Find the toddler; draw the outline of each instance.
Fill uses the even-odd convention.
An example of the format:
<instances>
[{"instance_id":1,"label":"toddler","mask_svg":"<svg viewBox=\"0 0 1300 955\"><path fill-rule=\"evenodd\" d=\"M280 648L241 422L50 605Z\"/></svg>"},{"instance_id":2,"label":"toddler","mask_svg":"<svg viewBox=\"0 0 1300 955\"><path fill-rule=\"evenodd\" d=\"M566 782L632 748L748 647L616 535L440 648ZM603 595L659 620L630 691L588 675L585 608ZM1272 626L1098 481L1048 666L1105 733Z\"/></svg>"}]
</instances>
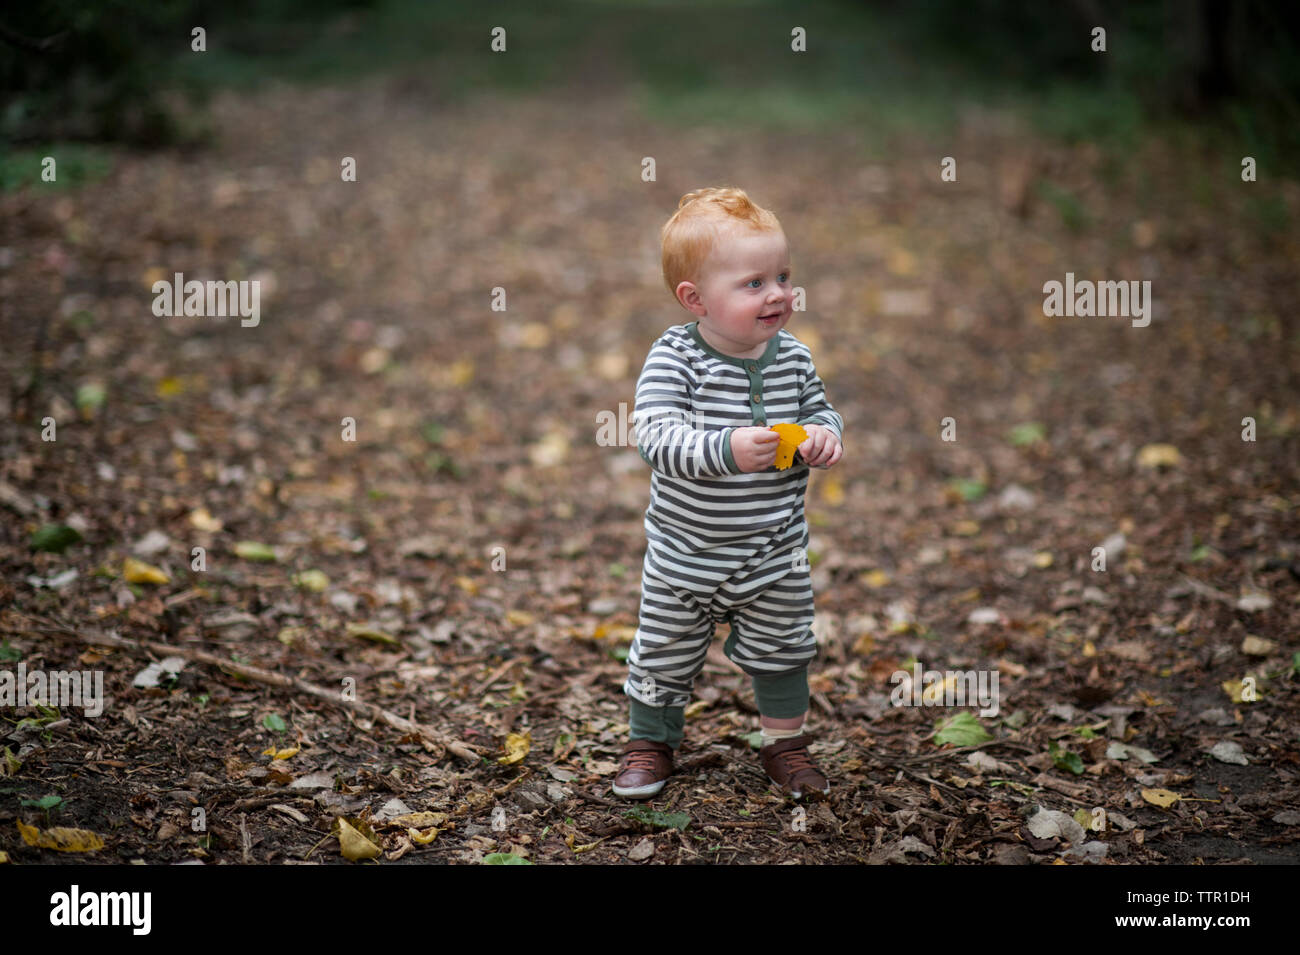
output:
<instances>
[{"instance_id":1,"label":"toddler","mask_svg":"<svg viewBox=\"0 0 1300 955\"><path fill-rule=\"evenodd\" d=\"M786 330L792 299L789 250L778 219L737 188L705 188L686 194L662 231L663 273L670 292L698 320L669 328L652 346L637 384L634 414L639 453L652 469L638 629L628 656L629 736L614 783L614 792L624 798L647 798L662 790L683 737L684 711L720 619L732 624L723 652L751 677L761 720L761 761L770 778L790 796L829 792L829 782L810 758L804 725L809 699L807 668L816 651L804 505L809 466L830 467L841 459L843 419L827 401L808 348ZM774 464L780 436L768 426L785 422L801 424L807 433L792 466L777 471Z\"/></svg>"}]
</instances>

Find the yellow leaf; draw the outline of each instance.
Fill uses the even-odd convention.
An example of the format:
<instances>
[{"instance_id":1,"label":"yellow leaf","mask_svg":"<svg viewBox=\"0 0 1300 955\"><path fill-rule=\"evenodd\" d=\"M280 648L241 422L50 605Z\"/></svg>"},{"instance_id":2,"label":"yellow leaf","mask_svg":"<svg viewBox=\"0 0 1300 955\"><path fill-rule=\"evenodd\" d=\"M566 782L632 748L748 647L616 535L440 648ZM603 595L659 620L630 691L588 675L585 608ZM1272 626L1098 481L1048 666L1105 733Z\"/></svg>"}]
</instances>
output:
<instances>
[{"instance_id":1,"label":"yellow leaf","mask_svg":"<svg viewBox=\"0 0 1300 955\"><path fill-rule=\"evenodd\" d=\"M817 484L818 490L822 500L829 506L835 507L843 503L845 496L843 486L839 479L831 474L821 478Z\"/></svg>"},{"instance_id":2,"label":"yellow leaf","mask_svg":"<svg viewBox=\"0 0 1300 955\"><path fill-rule=\"evenodd\" d=\"M413 828L408 828L407 833L412 841L418 844L428 844L435 840L440 830L436 828L431 828L422 833L419 829Z\"/></svg>"},{"instance_id":3,"label":"yellow leaf","mask_svg":"<svg viewBox=\"0 0 1300 955\"><path fill-rule=\"evenodd\" d=\"M1145 801L1161 808L1168 808L1183 798L1177 793L1164 789L1143 789L1141 792L1142 796Z\"/></svg>"},{"instance_id":4,"label":"yellow leaf","mask_svg":"<svg viewBox=\"0 0 1300 955\"><path fill-rule=\"evenodd\" d=\"M293 575L293 582L300 589L315 593L323 592L329 585L329 577L318 569L309 569Z\"/></svg>"},{"instance_id":5,"label":"yellow leaf","mask_svg":"<svg viewBox=\"0 0 1300 955\"><path fill-rule=\"evenodd\" d=\"M691 719L699 715L709 708L710 704L705 700L697 700L686 707L684 711L684 718Z\"/></svg>"},{"instance_id":6,"label":"yellow leaf","mask_svg":"<svg viewBox=\"0 0 1300 955\"><path fill-rule=\"evenodd\" d=\"M800 425L791 423L781 423L768 428L778 434L780 438L776 455L775 466L776 470L784 470L792 466L794 454L798 448L808 437L806 430Z\"/></svg>"},{"instance_id":7,"label":"yellow leaf","mask_svg":"<svg viewBox=\"0 0 1300 955\"><path fill-rule=\"evenodd\" d=\"M551 332L549 326L541 322L526 322L518 331L518 343L523 347L529 349L540 349L545 347L550 343Z\"/></svg>"},{"instance_id":8,"label":"yellow leaf","mask_svg":"<svg viewBox=\"0 0 1300 955\"><path fill-rule=\"evenodd\" d=\"M974 536L978 534L980 530L980 526L977 522L969 520L960 521L953 525L952 530L953 533L960 536Z\"/></svg>"},{"instance_id":9,"label":"yellow leaf","mask_svg":"<svg viewBox=\"0 0 1300 955\"><path fill-rule=\"evenodd\" d=\"M1094 643L1090 640L1085 640L1082 650L1082 655L1087 658L1095 657L1095 656L1099 655Z\"/></svg>"},{"instance_id":10,"label":"yellow leaf","mask_svg":"<svg viewBox=\"0 0 1300 955\"><path fill-rule=\"evenodd\" d=\"M184 392L185 388L182 379L175 377L166 377L158 381L156 388L156 392L157 396L164 399L174 397Z\"/></svg>"},{"instance_id":11,"label":"yellow leaf","mask_svg":"<svg viewBox=\"0 0 1300 955\"><path fill-rule=\"evenodd\" d=\"M473 361L469 359L459 359L450 366L448 373L451 385L455 388L463 388L474 378L475 368Z\"/></svg>"},{"instance_id":12,"label":"yellow leaf","mask_svg":"<svg viewBox=\"0 0 1300 955\"><path fill-rule=\"evenodd\" d=\"M9 858L7 853L3 851L0 851L0 864L4 864L9 862Z\"/></svg>"},{"instance_id":13,"label":"yellow leaf","mask_svg":"<svg viewBox=\"0 0 1300 955\"><path fill-rule=\"evenodd\" d=\"M158 568L128 556L124 561L123 574L126 582L140 584L164 584L169 582L169 577Z\"/></svg>"},{"instance_id":14,"label":"yellow leaf","mask_svg":"<svg viewBox=\"0 0 1300 955\"><path fill-rule=\"evenodd\" d=\"M886 266L889 272L898 276L911 276L916 270L916 257L907 250L900 247L894 247L888 252Z\"/></svg>"},{"instance_id":15,"label":"yellow leaf","mask_svg":"<svg viewBox=\"0 0 1300 955\"><path fill-rule=\"evenodd\" d=\"M39 828L25 825L21 820L16 822L24 842L30 846L68 852L86 852L104 849L104 842L100 836L89 830L66 828L54 828L43 832Z\"/></svg>"},{"instance_id":16,"label":"yellow leaf","mask_svg":"<svg viewBox=\"0 0 1300 955\"><path fill-rule=\"evenodd\" d=\"M575 838L572 832L565 837L566 844L575 854L591 850L609 837L607 836L590 843L579 845L575 845Z\"/></svg>"},{"instance_id":17,"label":"yellow leaf","mask_svg":"<svg viewBox=\"0 0 1300 955\"><path fill-rule=\"evenodd\" d=\"M373 858L381 854L382 850L377 844L356 828L346 819L339 816L336 820L336 827L342 855L351 861ZM369 826L363 827L368 830Z\"/></svg>"},{"instance_id":18,"label":"yellow leaf","mask_svg":"<svg viewBox=\"0 0 1300 955\"><path fill-rule=\"evenodd\" d=\"M423 811L394 817L383 825L396 826L411 829L424 829L443 826L450 818L446 812Z\"/></svg>"},{"instance_id":19,"label":"yellow leaf","mask_svg":"<svg viewBox=\"0 0 1300 955\"><path fill-rule=\"evenodd\" d=\"M530 625L534 623L536 618L533 614L520 610L512 609L507 611L506 618L510 624L521 627Z\"/></svg>"},{"instance_id":20,"label":"yellow leaf","mask_svg":"<svg viewBox=\"0 0 1300 955\"><path fill-rule=\"evenodd\" d=\"M940 704L947 698L946 694L950 691L954 692L961 676L955 671L947 674L942 682L933 683L923 689L922 696L922 704L932 706Z\"/></svg>"},{"instance_id":21,"label":"yellow leaf","mask_svg":"<svg viewBox=\"0 0 1300 955\"><path fill-rule=\"evenodd\" d=\"M889 584L891 580L890 576L882 570L875 569L861 575L860 579L864 584L873 589L877 589L885 586Z\"/></svg>"},{"instance_id":22,"label":"yellow leaf","mask_svg":"<svg viewBox=\"0 0 1300 955\"><path fill-rule=\"evenodd\" d=\"M506 755L498 759L498 763L504 765L511 765L522 761L529 751L531 744L531 730L523 734L509 733L505 743Z\"/></svg>"},{"instance_id":23,"label":"yellow leaf","mask_svg":"<svg viewBox=\"0 0 1300 955\"><path fill-rule=\"evenodd\" d=\"M274 747L269 748L262 753L262 755L270 755L276 760L286 760L296 755L300 752L300 746L296 745L291 748L287 748L278 750Z\"/></svg>"},{"instance_id":24,"label":"yellow leaf","mask_svg":"<svg viewBox=\"0 0 1300 955\"><path fill-rule=\"evenodd\" d=\"M875 639L871 633L863 633L855 642L852 648L852 652L857 655L865 656L870 654L874 651L875 645Z\"/></svg>"},{"instance_id":25,"label":"yellow leaf","mask_svg":"<svg viewBox=\"0 0 1300 955\"><path fill-rule=\"evenodd\" d=\"M1156 443L1144 446L1137 454L1137 463L1139 467L1147 469L1155 469L1163 466L1170 467L1181 465L1183 459L1177 448L1173 445Z\"/></svg>"},{"instance_id":26,"label":"yellow leaf","mask_svg":"<svg viewBox=\"0 0 1300 955\"><path fill-rule=\"evenodd\" d=\"M1053 562L1053 556L1051 552L1045 551L1040 551L1034 554L1032 561L1033 565L1040 569L1045 569L1052 566Z\"/></svg>"},{"instance_id":27,"label":"yellow leaf","mask_svg":"<svg viewBox=\"0 0 1300 955\"><path fill-rule=\"evenodd\" d=\"M1220 686L1228 693L1233 703L1254 702L1254 699L1248 699L1244 696L1246 685L1244 681L1240 680L1226 680ZM1253 688L1253 693L1258 696L1262 692L1257 688Z\"/></svg>"},{"instance_id":28,"label":"yellow leaf","mask_svg":"<svg viewBox=\"0 0 1300 955\"><path fill-rule=\"evenodd\" d=\"M191 512L189 518L191 525L200 531L212 533L220 532L223 528L223 522L213 517L206 508L198 508Z\"/></svg>"}]
</instances>

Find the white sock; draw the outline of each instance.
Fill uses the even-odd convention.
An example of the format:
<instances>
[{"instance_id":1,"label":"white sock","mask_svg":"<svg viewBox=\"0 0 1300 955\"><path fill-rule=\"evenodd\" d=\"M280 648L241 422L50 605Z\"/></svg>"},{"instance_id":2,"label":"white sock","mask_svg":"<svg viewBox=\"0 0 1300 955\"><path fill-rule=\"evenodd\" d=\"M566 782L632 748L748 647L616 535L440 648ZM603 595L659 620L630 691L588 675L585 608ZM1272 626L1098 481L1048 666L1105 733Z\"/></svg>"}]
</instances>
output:
<instances>
[{"instance_id":1,"label":"white sock","mask_svg":"<svg viewBox=\"0 0 1300 955\"><path fill-rule=\"evenodd\" d=\"M786 730L776 729L771 729L761 726L760 733L761 746L766 746L781 739L790 738L803 734L804 724L801 724L798 728Z\"/></svg>"}]
</instances>

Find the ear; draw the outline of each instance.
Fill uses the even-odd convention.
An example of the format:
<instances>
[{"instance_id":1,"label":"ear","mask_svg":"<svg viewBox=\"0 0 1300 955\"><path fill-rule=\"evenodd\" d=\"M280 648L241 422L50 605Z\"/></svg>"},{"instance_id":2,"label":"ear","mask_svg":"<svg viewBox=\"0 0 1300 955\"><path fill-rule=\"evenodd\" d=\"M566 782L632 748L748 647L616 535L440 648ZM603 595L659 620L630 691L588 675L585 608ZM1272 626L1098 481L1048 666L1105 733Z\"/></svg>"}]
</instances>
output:
<instances>
[{"instance_id":1,"label":"ear","mask_svg":"<svg viewBox=\"0 0 1300 955\"><path fill-rule=\"evenodd\" d=\"M707 315L707 309L700 297L699 292L695 284L689 281L681 281L675 291L676 297L682 307L699 317Z\"/></svg>"}]
</instances>

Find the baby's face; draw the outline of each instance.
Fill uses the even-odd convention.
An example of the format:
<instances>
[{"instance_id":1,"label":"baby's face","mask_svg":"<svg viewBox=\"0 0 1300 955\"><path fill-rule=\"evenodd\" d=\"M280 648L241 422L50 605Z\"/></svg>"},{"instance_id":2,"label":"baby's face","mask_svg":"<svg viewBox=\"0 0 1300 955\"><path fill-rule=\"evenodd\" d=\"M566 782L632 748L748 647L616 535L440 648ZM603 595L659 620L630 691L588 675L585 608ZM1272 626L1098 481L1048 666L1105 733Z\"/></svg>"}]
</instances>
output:
<instances>
[{"instance_id":1,"label":"baby's face","mask_svg":"<svg viewBox=\"0 0 1300 955\"><path fill-rule=\"evenodd\" d=\"M704 340L722 353L744 358L760 356L771 338L778 334L790 318L792 301L789 248L782 232L759 232L751 229L734 227L726 232L707 260L698 283L682 283L693 286L698 297L688 295L684 303L699 319L699 330Z\"/></svg>"}]
</instances>

